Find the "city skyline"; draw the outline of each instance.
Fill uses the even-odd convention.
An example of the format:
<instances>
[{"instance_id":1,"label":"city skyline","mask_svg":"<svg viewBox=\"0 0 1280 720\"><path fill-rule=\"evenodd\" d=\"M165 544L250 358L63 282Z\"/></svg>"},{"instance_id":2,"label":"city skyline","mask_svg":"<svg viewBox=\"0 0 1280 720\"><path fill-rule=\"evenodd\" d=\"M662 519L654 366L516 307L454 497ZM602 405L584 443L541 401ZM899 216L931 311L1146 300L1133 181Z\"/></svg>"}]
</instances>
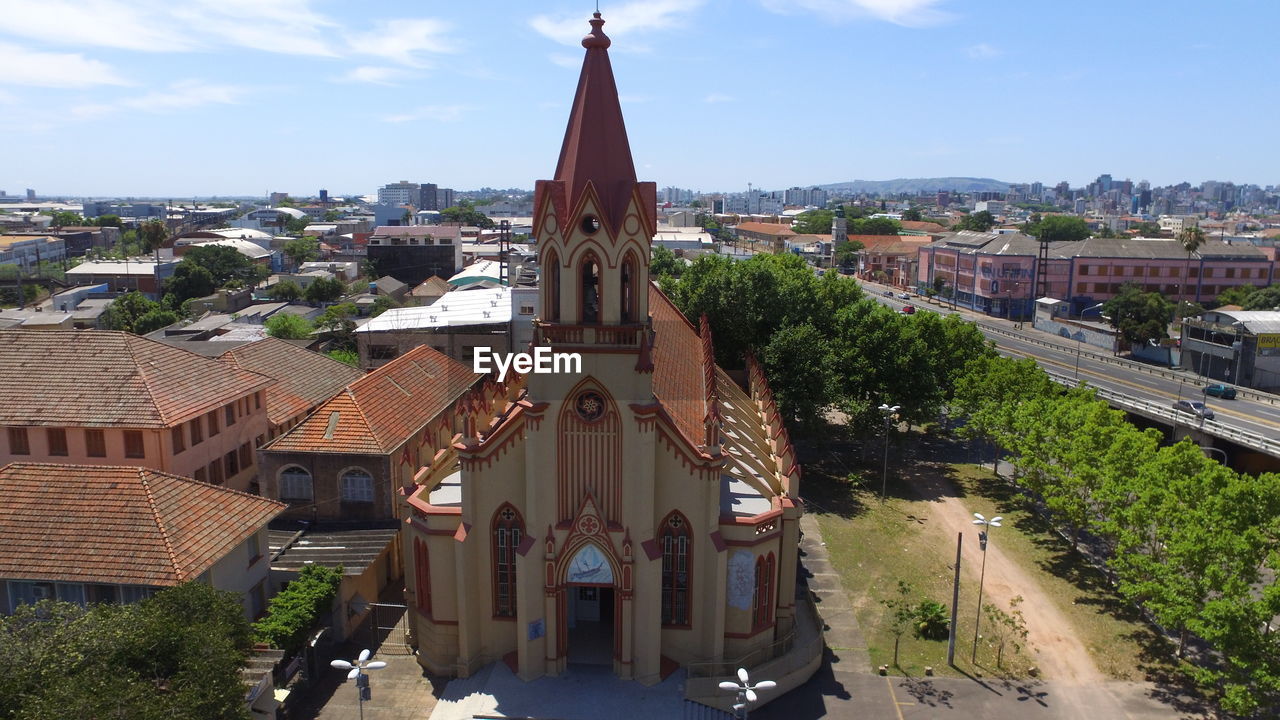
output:
<instances>
[{"instance_id":1,"label":"city skyline","mask_svg":"<svg viewBox=\"0 0 1280 720\"><path fill-rule=\"evenodd\" d=\"M713 192L828 184L858 179L963 176L1084 185L1101 172L1158 186L1212 180L1273 186L1278 180L1257 145L1280 102L1254 91L1268 80L1255 50L1278 9L1253 2L1159 14L1160 6L1035 6L996 1L977 7L947 0L690 0L601 4L613 51L637 173L660 184ZM181 9L149 2L41 3L13 0L0 33L0 99L8 156L0 187L13 195L30 186L43 195L179 196L262 195L269 191L366 193L401 178L457 188L530 187L555 161L544 149L560 139L569 110L562 89L579 71L582 28L594 5L559 2L539 6L440 7L408 16L389 4L354 7L304 0L252 3L186 3ZM1229 45L1205 29L1240 18ZM1231 97L1231 112L1213 112L1217 98ZM806 141L823 149L806 154Z\"/></svg>"}]
</instances>

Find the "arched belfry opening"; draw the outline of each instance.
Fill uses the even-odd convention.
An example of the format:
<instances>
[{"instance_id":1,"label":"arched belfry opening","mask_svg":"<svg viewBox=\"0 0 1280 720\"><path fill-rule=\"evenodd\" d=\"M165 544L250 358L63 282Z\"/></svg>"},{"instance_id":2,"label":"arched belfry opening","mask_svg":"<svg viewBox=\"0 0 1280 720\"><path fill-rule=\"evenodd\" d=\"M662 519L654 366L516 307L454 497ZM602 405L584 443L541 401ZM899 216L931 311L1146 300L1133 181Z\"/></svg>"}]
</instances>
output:
<instances>
[{"instance_id":1,"label":"arched belfry opening","mask_svg":"<svg viewBox=\"0 0 1280 720\"><path fill-rule=\"evenodd\" d=\"M546 310L547 319L551 322L556 323L560 322L561 316L561 270L559 258L554 249L548 249L545 254L543 272L545 283L543 306Z\"/></svg>"},{"instance_id":2,"label":"arched belfry opening","mask_svg":"<svg viewBox=\"0 0 1280 720\"><path fill-rule=\"evenodd\" d=\"M637 271L634 253L628 252L622 264L620 272L619 293L620 321L624 324L639 322L636 309L637 283Z\"/></svg>"},{"instance_id":3,"label":"arched belfry opening","mask_svg":"<svg viewBox=\"0 0 1280 720\"><path fill-rule=\"evenodd\" d=\"M587 253L581 258L579 273L581 308L581 324L597 324L601 322L601 265L594 253Z\"/></svg>"}]
</instances>

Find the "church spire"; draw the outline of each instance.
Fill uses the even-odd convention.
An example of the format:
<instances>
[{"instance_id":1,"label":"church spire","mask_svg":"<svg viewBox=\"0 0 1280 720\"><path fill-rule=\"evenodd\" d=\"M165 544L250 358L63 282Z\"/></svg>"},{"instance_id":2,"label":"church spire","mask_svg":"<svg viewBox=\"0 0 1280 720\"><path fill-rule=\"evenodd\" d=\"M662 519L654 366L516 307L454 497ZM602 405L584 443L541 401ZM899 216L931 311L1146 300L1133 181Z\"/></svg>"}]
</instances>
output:
<instances>
[{"instance_id":1,"label":"church spire","mask_svg":"<svg viewBox=\"0 0 1280 720\"><path fill-rule=\"evenodd\" d=\"M586 52L554 179L564 182L570 209L577 205L589 181L599 197L611 231L617 232L636 183L636 175L612 69L607 50L612 43L602 28L604 21L597 11L590 20L591 30L581 41Z\"/></svg>"}]
</instances>

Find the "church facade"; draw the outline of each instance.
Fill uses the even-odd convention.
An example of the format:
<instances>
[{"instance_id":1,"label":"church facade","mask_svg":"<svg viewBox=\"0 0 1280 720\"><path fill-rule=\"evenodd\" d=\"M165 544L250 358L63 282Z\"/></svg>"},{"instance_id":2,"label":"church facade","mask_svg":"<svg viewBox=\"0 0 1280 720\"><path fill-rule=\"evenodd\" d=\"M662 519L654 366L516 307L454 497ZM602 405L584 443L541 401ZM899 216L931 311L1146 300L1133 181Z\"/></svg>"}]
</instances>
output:
<instances>
[{"instance_id":1,"label":"church facade","mask_svg":"<svg viewBox=\"0 0 1280 720\"><path fill-rule=\"evenodd\" d=\"M439 674L467 676L489 662L505 661L525 680L562 673L569 663L606 664L620 677L654 684L676 667L707 661L731 661L773 646L794 627L800 469L762 372L752 359L737 380L715 365L711 329L688 322L648 276L650 241L656 230L656 188L653 182L637 182L600 16L597 12L584 39L585 57L554 179L537 182L534 219L542 313L534 322L534 345L582 356L581 372L512 377L483 401L459 404L436 446L416 455L433 458L401 492L409 615L421 665Z\"/></svg>"}]
</instances>

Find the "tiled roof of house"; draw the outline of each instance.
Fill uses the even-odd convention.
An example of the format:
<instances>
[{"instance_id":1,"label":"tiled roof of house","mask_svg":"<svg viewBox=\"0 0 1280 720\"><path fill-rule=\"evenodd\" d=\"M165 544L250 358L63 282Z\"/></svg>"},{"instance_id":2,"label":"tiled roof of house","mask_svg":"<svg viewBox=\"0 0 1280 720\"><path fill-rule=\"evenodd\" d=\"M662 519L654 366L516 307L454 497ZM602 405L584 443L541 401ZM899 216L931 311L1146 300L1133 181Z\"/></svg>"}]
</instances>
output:
<instances>
[{"instance_id":1,"label":"tiled roof of house","mask_svg":"<svg viewBox=\"0 0 1280 720\"><path fill-rule=\"evenodd\" d=\"M360 370L320 354L274 338L267 338L260 341L240 345L223 353L219 359L236 367L273 378L276 382L266 389L266 406L269 422L278 425L309 411L364 375Z\"/></svg>"},{"instance_id":2,"label":"tiled roof of house","mask_svg":"<svg viewBox=\"0 0 1280 720\"><path fill-rule=\"evenodd\" d=\"M284 504L253 495L144 468L15 463L0 468L0 534L0 578L28 580L171 586L196 577L231 552L286 508Z\"/></svg>"},{"instance_id":3,"label":"tiled roof of house","mask_svg":"<svg viewBox=\"0 0 1280 720\"><path fill-rule=\"evenodd\" d=\"M939 232L943 232L947 229L940 224L928 221L910 221L904 220L900 222L902 229L930 233Z\"/></svg>"},{"instance_id":4,"label":"tiled roof of house","mask_svg":"<svg viewBox=\"0 0 1280 720\"><path fill-rule=\"evenodd\" d=\"M0 333L0 425L163 428L220 407L235 398L269 386L272 379L147 338L121 332L88 330L40 331L9 329Z\"/></svg>"},{"instance_id":5,"label":"tiled roof of house","mask_svg":"<svg viewBox=\"0 0 1280 720\"><path fill-rule=\"evenodd\" d=\"M739 223L736 227L737 231L743 231L785 237L790 237L798 234L789 225L751 221Z\"/></svg>"},{"instance_id":6,"label":"tiled roof of house","mask_svg":"<svg viewBox=\"0 0 1280 720\"><path fill-rule=\"evenodd\" d=\"M471 388L482 377L466 366L427 346L419 346L354 382L326 402L300 424L267 446L266 451L371 454L389 453L447 408Z\"/></svg>"},{"instance_id":7,"label":"tiled roof of house","mask_svg":"<svg viewBox=\"0 0 1280 720\"><path fill-rule=\"evenodd\" d=\"M435 275L433 275L412 289L409 293L410 296L417 297L439 297L452 289L447 281Z\"/></svg>"},{"instance_id":8,"label":"tiled roof of house","mask_svg":"<svg viewBox=\"0 0 1280 720\"><path fill-rule=\"evenodd\" d=\"M703 364L703 346L698 331L655 284L650 284L649 304L654 332L652 355L654 364L653 379L654 394L678 428L691 443L700 444L705 435L704 421L706 417L706 380Z\"/></svg>"}]
</instances>

